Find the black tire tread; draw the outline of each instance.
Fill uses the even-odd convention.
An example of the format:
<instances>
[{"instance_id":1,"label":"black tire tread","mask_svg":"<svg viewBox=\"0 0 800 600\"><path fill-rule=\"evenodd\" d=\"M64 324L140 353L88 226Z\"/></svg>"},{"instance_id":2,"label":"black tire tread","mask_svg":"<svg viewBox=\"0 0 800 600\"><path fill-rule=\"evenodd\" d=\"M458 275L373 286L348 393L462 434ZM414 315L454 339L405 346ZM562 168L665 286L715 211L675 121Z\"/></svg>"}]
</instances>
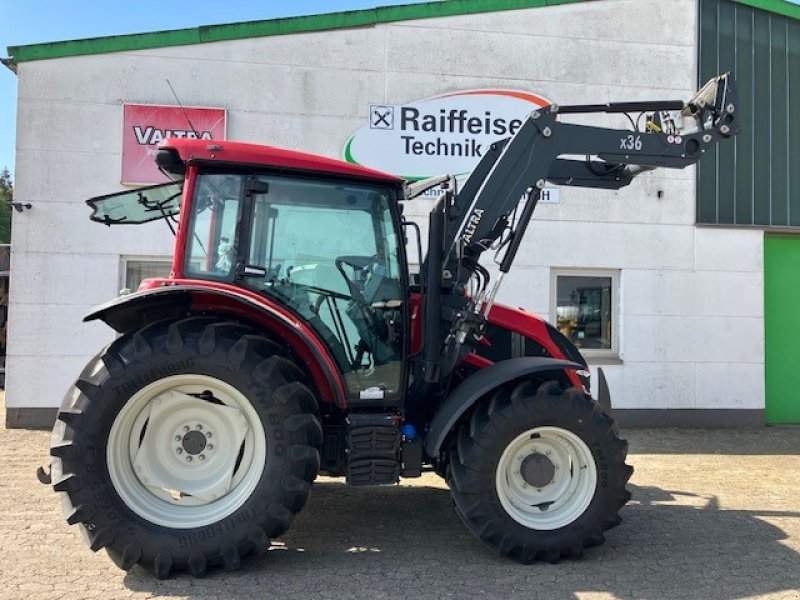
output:
<instances>
[{"instance_id":1,"label":"black tire tread","mask_svg":"<svg viewBox=\"0 0 800 600\"><path fill-rule=\"evenodd\" d=\"M603 532L618 525L622 520L618 513L631 497L626 485L634 470L626 464L627 442L617 437L618 429L613 419L599 404L575 388L564 389L557 381L545 382L537 387L533 381L524 380L498 388L475 407L468 420L460 425L451 443L448 460L448 480L457 513L468 529L495 552L523 564L530 564L536 561L558 562L561 558L582 556L585 548L599 545L604 542ZM602 443L604 449L608 449L611 475L608 486L601 496L596 496L599 514L590 524L582 523L580 527L568 532L572 524L538 540L534 532L515 522L499 507L493 482L495 472L489 468L492 444L498 435L515 436L523 430L543 423L536 422L538 414L553 415L557 413L571 416L577 426Z\"/></svg>"},{"instance_id":2,"label":"black tire tread","mask_svg":"<svg viewBox=\"0 0 800 600\"><path fill-rule=\"evenodd\" d=\"M91 550L96 551L105 548L115 563L126 571L138 563L163 580L175 571L187 571L196 577L203 577L209 568L219 565L228 570L240 568L244 556L267 552L271 538L286 532L296 513L306 504L312 483L319 471L319 447L323 441L315 395L302 381L306 379L305 373L292 359L281 344L259 334L247 326L206 316L192 316L177 321L153 323L134 333L122 336L103 350L88 363L73 386L66 394L51 436L51 467L53 489L62 495L62 508L68 524L79 526ZM103 386L108 382L122 377L131 364L145 362L161 354L172 356L191 351L201 356L210 356L224 352L225 358L235 370L246 364L259 386L271 388L274 401L288 409L287 429L295 440L289 448L291 472L281 480L283 502L273 502L260 516L260 524L250 526L241 539L223 542L214 552L198 552L195 548L184 557L142 547L109 524L100 524L102 517L92 502L92 495L80 478L86 447L80 432L95 418L93 406L103 402Z\"/></svg>"}]
</instances>

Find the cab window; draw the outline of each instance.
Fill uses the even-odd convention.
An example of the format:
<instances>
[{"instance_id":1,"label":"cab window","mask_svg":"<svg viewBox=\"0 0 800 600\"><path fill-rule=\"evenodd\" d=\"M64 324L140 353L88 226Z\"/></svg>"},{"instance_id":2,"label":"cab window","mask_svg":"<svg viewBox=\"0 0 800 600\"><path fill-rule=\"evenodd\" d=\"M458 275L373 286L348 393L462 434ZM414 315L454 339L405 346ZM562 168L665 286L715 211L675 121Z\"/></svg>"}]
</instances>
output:
<instances>
[{"instance_id":1,"label":"cab window","mask_svg":"<svg viewBox=\"0 0 800 600\"><path fill-rule=\"evenodd\" d=\"M403 298L401 290L398 241L389 207L391 190L371 185L358 185L284 177L260 177L262 192L253 195L251 227L247 252L248 266L262 268L264 275L246 276L247 284L289 306L309 323L328 346L344 374L352 395L391 397L401 392Z\"/></svg>"}]
</instances>

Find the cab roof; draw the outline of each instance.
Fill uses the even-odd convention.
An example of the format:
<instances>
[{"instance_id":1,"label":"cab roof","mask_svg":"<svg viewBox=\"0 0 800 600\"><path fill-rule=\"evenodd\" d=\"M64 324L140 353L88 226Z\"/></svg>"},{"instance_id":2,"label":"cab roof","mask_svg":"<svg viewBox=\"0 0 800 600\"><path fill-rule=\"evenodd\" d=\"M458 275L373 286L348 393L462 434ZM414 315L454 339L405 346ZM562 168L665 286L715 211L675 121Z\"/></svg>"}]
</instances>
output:
<instances>
[{"instance_id":1,"label":"cab roof","mask_svg":"<svg viewBox=\"0 0 800 600\"><path fill-rule=\"evenodd\" d=\"M159 149L174 149L184 162L196 161L245 164L312 172L337 176L354 177L397 184L404 182L403 178L365 167L326 157L272 146L222 140L205 140L174 138L168 138L159 145Z\"/></svg>"}]
</instances>

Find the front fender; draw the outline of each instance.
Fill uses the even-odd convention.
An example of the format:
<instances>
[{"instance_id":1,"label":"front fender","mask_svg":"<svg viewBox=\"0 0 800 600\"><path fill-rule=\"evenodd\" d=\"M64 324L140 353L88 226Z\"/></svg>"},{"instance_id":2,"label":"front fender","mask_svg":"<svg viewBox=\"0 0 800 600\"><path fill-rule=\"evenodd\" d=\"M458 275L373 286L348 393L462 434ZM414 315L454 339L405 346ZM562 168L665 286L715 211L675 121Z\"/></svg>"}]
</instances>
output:
<instances>
[{"instance_id":1,"label":"front fender","mask_svg":"<svg viewBox=\"0 0 800 600\"><path fill-rule=\"evenodd\" d=\"M510 381L537 373L584 369L582 365L569 361L544 357L521 357L498 362L471 375L450 394L436 413L425 437L425 450L429 457L437 457L443 444L455 425L467 410L488 393Z\"/></svg>"},{"instance_id":2,"label":"front fender","mask_svg":"<svg viewBox=\"0 0 800 600\"><path fill-rule=\"evenodd\" d=\"M84 321L102 320L120 334L139 329L150 323L164 319L185 317L192 314L218 315L225 317L246 320L266 329L274 336L282 340L294 351L307 367L320 393L321 402L333 402L345 409L347 401L338 368L328 349L311 328L282 307L256 294L224 284L170 280L167 284L117 298L95 308L85 317Z\"/></svg>"}]
</instances>

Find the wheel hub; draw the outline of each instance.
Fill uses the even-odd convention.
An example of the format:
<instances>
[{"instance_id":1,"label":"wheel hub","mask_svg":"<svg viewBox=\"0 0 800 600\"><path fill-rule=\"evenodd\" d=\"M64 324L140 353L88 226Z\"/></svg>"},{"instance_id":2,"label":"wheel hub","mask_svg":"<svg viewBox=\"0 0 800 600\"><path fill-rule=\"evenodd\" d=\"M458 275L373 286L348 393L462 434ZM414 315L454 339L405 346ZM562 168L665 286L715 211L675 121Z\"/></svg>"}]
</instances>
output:
<instances>
[{"instance_id":1,"label":"wheel hub","mask_svg":"<svg viewBox=\"0 0 800 600\"><path fill-rule=\"evenodd\" d=\"M157 395L150 402L149 409L142 412L149 422L140 444L133 452L133 464L136 473L142 483L169 501L183 502L190 497L192 501L211 502L227 494L231 488L237 455L248 429L248 421L238 408L212 403L175 390L170 390ZM161 450L172 447L172 459ZM215 445L220 445L223 451L215 451Z\"/></svg>"},{"instance_id":2,"label":"wheel hub","mask_svg":"<svg viewBox=\"0 0 800 600\"><path fill-rule=\"evenodd\" d=\"M527 484L538 488L542 488L552 483L556 471L556 467L548 457L538 452L534 452L525 458L520 467L520 472L522 477Z\"/></svg>"},{"instance_id":3,"label":"wheel hub","mask_svg":"<svg viewBox=\"0 0 800 600\"><path fill-rule=\"evenodd\" d=\"M576 434L566 429L553 426L538 426L520 434L507 445L499 460L496 473L496 487L498 498L509 516L527 528L539 530L554 530L569 524L581 515L591 502L597 482L597 472L592 454L585 442Z\"/></svg>"},{"instance_id":4,"label":"wheel hub","mask_svg":"<svg viewBox=\"0 0 800 600\"><path fill-rule=\"evenodd\" d=\"M188 529L216 523L237 510L260 482L266 459L266 438L259 414L245 395L233 386L219 379L199 374L178 374L159 379L136 392L117 415L110 430L106 451L108 471L114 489L129 508L148 522L171 528Z\"/></svg>"},{"instance_id":5,"label":"wheel hub","mask_svg":"<svg viewBox=\"0 0 800 600\"><path fill-rule=\"evenodd\" d=\"M182 448L190 455L199 455L206 447L206 437L202 432L196 430L190 431L183 436L181 444Z\"/></svg>"}]
</instances>

